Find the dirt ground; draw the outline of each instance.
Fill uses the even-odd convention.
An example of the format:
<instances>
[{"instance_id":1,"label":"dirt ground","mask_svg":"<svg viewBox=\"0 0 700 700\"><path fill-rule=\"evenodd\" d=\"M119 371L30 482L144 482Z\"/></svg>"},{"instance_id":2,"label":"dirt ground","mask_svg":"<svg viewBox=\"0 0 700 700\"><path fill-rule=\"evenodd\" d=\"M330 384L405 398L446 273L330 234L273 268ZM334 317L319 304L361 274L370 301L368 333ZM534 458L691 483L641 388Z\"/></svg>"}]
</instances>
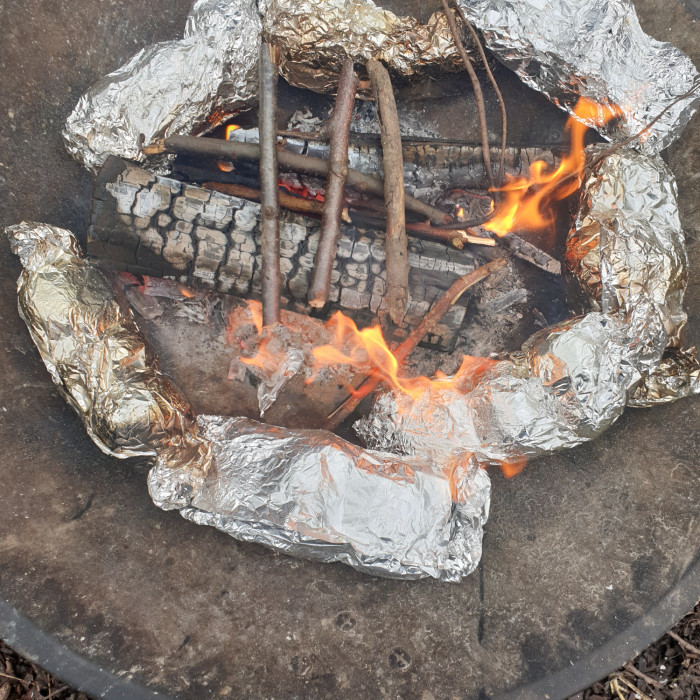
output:
<instances>
[{"instance_id":1,"label":"dirt ground","mask_svg":"<svg viewBox=\"0 0 700 700\"><path fill-rule=\"evenodd\" d=\"M675 627L625 666L569 698L567 700L696 700L700 698L700 602L692 611L677 623ZM0 700L89 700L88 696L66 685L12 650L0 640Z\"/></svg>"}]
</instances>

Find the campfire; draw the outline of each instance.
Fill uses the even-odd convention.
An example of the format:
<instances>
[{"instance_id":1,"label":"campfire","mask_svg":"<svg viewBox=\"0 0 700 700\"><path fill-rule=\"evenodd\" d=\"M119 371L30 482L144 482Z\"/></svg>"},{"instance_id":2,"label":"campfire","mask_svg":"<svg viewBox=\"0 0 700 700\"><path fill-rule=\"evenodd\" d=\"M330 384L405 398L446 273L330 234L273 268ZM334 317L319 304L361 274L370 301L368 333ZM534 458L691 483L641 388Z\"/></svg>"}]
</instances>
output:
<instances>
[{"instance_id":1,"label":"campfire","mask_svg":"<svg viewBox=\"0 0 700 700\"><path fill-rule=\"evenodd\" d=\"M656 153L676 138L698 103L699 76L685 56L644 36L629 5L600 8L593 27L573 28L588 36L596 54L576 64L566 11L541 21L505 0L500 14L460 0L423 24L357 1L325 0L312 10L285 0L273 0L261 11L252 0L202 1L192 9L184 39L145 50L82 97L63 132L70 151L96 173L86 258L72 232L26 221L7 230L25 268L18 285L20 311L51 375L102 450L117 457L145 455L155 460L147 484L155 504L247 540L320 561L341 561L372 574L458 581L478 564L491 491L487 468L496 465L512 478L535 456L593 439L615 421L627 406L648 406L700 392L700 365L693 349L682 348L687 263L672 174ZM396 107L396 86L416 76L465 70L477 107L479 144L451 140ZM496 81L488 51L569 113L563 147L508 143L508 106ZM197 368L214 365L218 388L229 397L218 412ZM499 143L493 144L483 99L489 89L499 106ZM305 107L309 90L336 96L316 113ZM566 297L553 312L544 314L531 300ZM504 324L523 336L508 348ZM280 129L280 103L285 101L289 118ZM672 83L665 65L672 56L677 73ZM161 372L153 347L177 384ZM621 57L613 44L624 41L629 50ZM297 89L279 90L279 75Z\"/></svg>"}]
</instances>

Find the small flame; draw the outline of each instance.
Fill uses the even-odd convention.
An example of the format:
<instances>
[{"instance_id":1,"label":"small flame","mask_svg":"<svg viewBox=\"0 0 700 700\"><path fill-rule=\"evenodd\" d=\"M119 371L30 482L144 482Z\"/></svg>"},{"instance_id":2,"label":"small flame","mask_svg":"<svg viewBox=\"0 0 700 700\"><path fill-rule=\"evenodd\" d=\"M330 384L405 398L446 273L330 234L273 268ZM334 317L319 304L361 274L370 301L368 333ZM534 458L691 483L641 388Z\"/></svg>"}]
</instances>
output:
<instances>
[{"instance_id":1,"label":"small flame","mask_svg":"<svg viewBox=\"0 0 700 700\"><path fill-rule=\"evenodd\" d=\"M225 135L225 139L230 141L230 137L233 132L241 128L240 125L235 124L231 124L226 126Z\"/></svg>"},{"instance_id":2,"label":"small flame","mask_svg":"<svg viewBox=\"0 0 700 700\"><path fill-rule=\"evenodd\" d=\"M192 298L196 296L196 292L182 284L178 284L178 289L184 298Z\"/></svg>"},{"instance_id":3,"label":"small flame","mask_svg":"<svg viewBox=\"0 0 700 700\"><path fill-rule=\"evenodd\" d=\"M576 117L569 117L566 127L570 140L570 149L557 168L553 169L543 161L536 161L531 165L529 176L507 177L506 183L495 191L501 192L501 198L495 208L495 215L482 227L499 235L504 235L514 231L535 231L548 228L553 223L553 215L550 206L553 202L564 199L579 188L585 165L584 138L588 126L578 119L591 121L600 126L622 113L616 105L599 105L587 98L580 98L574 110Z\"/></svg>"},{"instance_id":4,"label":"small flame","mask_svg":"<svg viewBox=\"0 0 700 700\"><path fill-rule=\"evenodd\" d=\"M218 160L217 165L220 170L224 172L231 172L234 170L234 166L232 162L228 161L219 161Z\"/></svg>"},{"instance_id":5,"label":"small flame","mask_svg":"<svg viewBox=\"0 0 700 700\"><path fill-rule=\"evenodd\" d=\"M456 210L456 218L461 221L464 220L465 216L465 211L463 207L462 206L458 206Z\"/></svg>"},{"instance_id":6,"label":"small flame","mask_svg":"<svg viewBox=\"0 0 700 700\"><path fill-rule=\"evenodd\" d=\"M428 390L436 391L454 389L464 392L471 388L476 380L494 361L486 358L478 358L465 355L458 371L451 377L438 372L432 380L426 376L408 377L401 375L399 361L384 340L380 326L375 326L359 330L353 320L337 311L326 324L327 328L334 329L335 335L333 343L314 348L312 352L316 369L334 365L348 365L362 369L370 368L373 374L379 377L392 388L407 395L414 400L418 399Z\"/></svg>"}]
</instances>

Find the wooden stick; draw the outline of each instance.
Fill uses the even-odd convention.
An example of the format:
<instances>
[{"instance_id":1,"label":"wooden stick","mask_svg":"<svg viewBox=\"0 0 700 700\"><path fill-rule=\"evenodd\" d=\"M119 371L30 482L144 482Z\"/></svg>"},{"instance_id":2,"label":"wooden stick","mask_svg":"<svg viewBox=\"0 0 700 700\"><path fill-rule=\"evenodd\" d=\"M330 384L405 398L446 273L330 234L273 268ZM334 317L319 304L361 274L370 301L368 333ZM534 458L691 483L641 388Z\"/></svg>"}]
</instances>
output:
<instances>
[{"instance_id":1,"label":"wooden stick","mask_svg":"<svg viewBox=\"0 0 700 700\"><path fill-rule=\"evenodd\" d=\"M504 100L496 80L490 68L481 42L476 31L465 15L459 3L456 3L456 9L462 21L468 28L481 57L486 72L492 85L497 97L501 111L502 123L501 156L500 154L498 182L499 186L503 185L505 169L505 157L507 137L507 114Z\"/></svg>"},{"instance_id":2,"label":"wooden stick","mask_svg":"<svg viewBox=\"0 0 700 700\"><path fill-rule=\"evenodd\" d=\"M413 329L409 335L393 352L400 365L405 360L426 335L432 332L439 321L468 289L505 265L506 259L500 258L478 268L456 280L432 307L421 322ZM381 376L375 371L363 381L353 393L328 416L324 427L329 430L333 430L349 416L366 396L374 390L381 381Z\"/></svg>"},{"instance_id":3,"label":"wooden stick","mask_svg":"<svg viewBox=\"0 0 700 700\"><path fill-rule=\"evenodd\" d=\"M490 187L494 190L495 186L491 164L485 107L482 90L472 63L464 48L459 29L458 29L454 15L449 5L447 0L441 0L442 5L454 40L461 58L470 78L473 87L479 119L481 141L485 168Z\"/></svg>"},{"instance_id":4,"label":"wooden stick","mask_svg":"<svg viewBox=\"0 0 700 700\"><path fill-rule=\"evenodd\" d=\"M355 100L357 77L354 72L352 59L346 59L342 66L333 116L329 122L330 138L330 148L325 193L325 198L318 244L308 295L309 305L316 308L322 308L327 301L332 269L341 232L341 213L344 205L345 185L348 172L348 157L349 133Z\"/></svg>"},{"instance_id":5,"label":"wooden stick","mask_svg":"<svg viewBox=\"0 0 700 700\"><path fill-rule=\"evenodd\" d=\"M700 649L681 637L673 631L669 631L668 635L672 638L687 652L700 657Z\"/></svg>"},{"instance_id":6,"label":"wooden stick","mask_svg":"<svg viewBox=\"0 0 700 700\"><path fill-rule=\"evenodd\" d=\"M385 67L378 61L371 59L366 64L374 95L380 124L384 174L384 194L387 222L385 247L386 259L387 295L389 315L394 323L399 324L405 315L408 302L408 277L409 273L408 244L406 233L405 218L402 145L396 106L389 74Z\"/></svg>"},{"instance_id":7,"label":"wooden stick","mask_svg":"<svg viewBox=\"0 0 700 700\"><path fill-rule=\"evenodd\" d=\"M175 135L166 138L162 144L165 151L173 153L183 153L226 160L234 160L239 158L257 161L260 159L260 144L230 141L219 139L190 136ZM328 174L328 161L319 158L298 154L280 149L278 153L278 165L285 170L323 176ZM384 184L382 180L349 168L346 184L357 190L384 197ZM450 215L405 193L404 201L407 209L428 218L436 224L443 224L453 221Z\"/></svg>"},{"instance_id":8,"label":"wooden stick","mask_svg":"<svg viewBox=\"0 0 700 700\"><path fill-rule=\"evenodd\" d=\"M304 214L322 215L323 211L323 202L290 195L280 191L278 195L280 206L285 209ZM252 201L261 202L261 194L260 190L241 185L229 183L205 182L201 185L205 189L217 191L227 195L241 198Z\"/></svg>"},{"instance_id":9,"label":"wooden stick","mask_svg":"<svg viewBox=\"0 0 700 700\"><path fill-rule=\"evenodd\" d=\"M268 44L262 42L259 54L260 101L259 106L260 164L261 198L261 218L260 222L262 258L262 303L263 325L268 326L280 321L280 262L278 166L276 141L277 133L277 80L278 72L276 62L272 59L275 48Z\"/></svg>"}]
</instances>

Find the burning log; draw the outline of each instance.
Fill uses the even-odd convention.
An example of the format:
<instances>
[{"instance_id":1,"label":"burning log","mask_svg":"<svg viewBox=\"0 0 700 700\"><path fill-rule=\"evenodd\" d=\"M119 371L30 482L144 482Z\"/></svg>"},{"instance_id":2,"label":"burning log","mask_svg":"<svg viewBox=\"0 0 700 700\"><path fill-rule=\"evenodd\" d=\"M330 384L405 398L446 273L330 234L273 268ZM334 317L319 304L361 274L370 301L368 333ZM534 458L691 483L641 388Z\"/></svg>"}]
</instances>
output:
<instances>
[{"instance_id":1,"label":"burning log","mask_svg":"<svg viewBox=\"0 0 700 700\"><path fill-rule=\"evenodd\" d=\"M382 64L375 60L371 60L366 63L371 82L380 122L384 172L384 195L387 219L386 236L386 259L389 314L394 323L400 323L405 313L408 300L408 275L409 269L405 217L402 147L398 121L398 116L389 74Z\"/></svg>"},{"instance_id":2,"label":"burning log","mask_svg":"<svg viewBox=\"0 0 700 700\"><path fill-rule=\"evenodd\" d=\"M276 141L277 131L277 63L272 54L276 51L271 45L263 43L260 48L259 60L260 96L259 118L260 150L261 212L262 277L263 325L268 326L280 321L280 246L279 227L278 170Z\"/></svg>"},{"instance_id":3,"label":"burning log","mask_svg":"<svg viewBox=\"0 0 700 700\"><path fill-rule=\"evenodd\" d=\"M426 335L430 334L437 324L468 289L503 267L507 263L503 257L480 267L458 279L441 297L431 308L424 318L409 335L392 353L399 365L405 360ZM375 370L371 375L364 380L350 396L327 417L325 428L329 430L335 430L357 407L361 401L375 389L382 380L382 376Z\"/></svg>"},{"instance_id":4,"label":"burning log","mask_svg":"<svg viewBox=\"0 0 700 700\"><path fill-rule=\"evenodd\" d=\"M261 292L261 258L259 224L259 204L157 175L112 157L99 173L95 183L90 224L88 228L88 255L109 267L152 276L172 276L184 284L259 300ZM386 278L383 227L363 225L359 219L343 226L332 273L329 299L331 310L340 309L358 319L364 326L386 308ZM406 316L396 331L397 335L406 334L424 317L430 307L456 278L479 265L469 249L456 254L446 236L433 240L412 239L409 244L410 300ZM309 314L306 300L319 232L318 219L282 211L280 219L282 290L283 308ZM450 351L458 335L466 308L458 304L451 310L428 340L435 348ZM291 197L294 203L321 205L320 202Z\"/></svg>"},{"instance_id":5,"label":"burning log","mask_svg":"<svg viewBox=\"0 0 700 700\"><path fill-rule=\"evenodd\" d=\"M340 77L335 107L332 119L328 126L330 137L330 148L325 200L319 241L309 293L309 306L320 308L324 306L327 301L332 268L340 235L340 223L344 200L345 184L348 172L348 154L349 132L355 99L357 80L351 58L344 62Z\"/></svg>"},{"instance_id":6,"label":"burning log","mask_svg":"<svg viewBox=\"0 0 700 700\"><path fill-rule=\"evenodd\" d=\"M218 139L178 135L167 138L149 153L161 152L182 153L212 157L225 160L247 159L256 161L260 159L260 148L258 144L237 142ZM328 161L322 159L282 150L278 152L278 166L285 170L323 176L328 175ZM348 169L346 184L362 192L365 192L384 197L384 184L381 179L365 174L353 169ZM434 223L443 224L453 220L450 215L410 195L405 195L404 199L406 208L429 219Z\"/></svg>"}]
</instances>

